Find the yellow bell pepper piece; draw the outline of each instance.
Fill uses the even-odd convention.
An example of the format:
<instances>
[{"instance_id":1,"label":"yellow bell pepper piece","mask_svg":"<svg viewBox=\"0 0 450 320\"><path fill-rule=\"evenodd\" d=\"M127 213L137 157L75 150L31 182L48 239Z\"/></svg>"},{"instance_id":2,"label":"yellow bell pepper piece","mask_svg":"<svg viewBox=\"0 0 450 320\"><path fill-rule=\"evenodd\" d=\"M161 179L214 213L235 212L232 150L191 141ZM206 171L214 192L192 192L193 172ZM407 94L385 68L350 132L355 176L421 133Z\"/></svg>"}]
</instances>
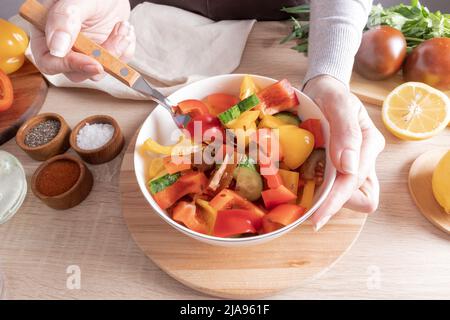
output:
<instances>
[{"instance_id":1,"label":"yellow bell pepper piece","mask_svg":"<svg viewBox=\"0 0 450 320\"><path fill-rule=\"evenodd\" d=\"M307 180L303 189L302 199L301 197L300 205L308 210L312 207L313 200L315 188L315 181L313 180Z\"/></svg>"},{"instance_id":2,"label":"yellow bell pepper piece","mask_svg":"<svg viewBox=\"0 0 450 320\"><path fill-rule=\"evenodd\" d=\"M284 125L278 128L279 140L280 146L283 151L283 160L287 167L291 170L297 169L301 165L305 162L313 150L314 146L314 137L312 133L306 130L297 127L293 125Z\"/></svg>"},{"instance_id":3,"label":"yellow bell pepper piece","mask_svg":"<svg viewBox=\"0 0 450 320\"><path fill-rule=\"evenodd\" d=\"M254 94L259 92L259 88L254 82L251 76L247 75L245 75L241 84L240 89L240 95L239 93L240 100L243 100L248 97Z\"/></svg>"},{"instance_id":4,"label":"yellow bell pepper piece","mask_svg":"<svg viewBox=\"0 0 450 320\"><path fill-rule=\"evenodd\" d=\"M163 158L159 158L153 158L150 162L149 168L148 171L148 180L151 180L156 177L163 171L165 170L165 167L163 162Z\"/></svg>"},{"instance_id":5,"label":"yellow bell pepper piece","mask_svg":"<svg viewBox=\"0 0 450 320\"><path fill-rule=\"evenodd\" d=\"M203 216L203 218L207 225L209 232L209 234L212 234L214 229L215 224L217 215L217 210L210 205L208 201L201 199L196 199L196 204L201 208L201 212Z\"/></svg>"},{"instance_id":6,"label":"yellow bell pepper piece","mask_svg":"<svg viewBox=\"0 0 450 320\"><path fill-rule=\"evenodd\" d=\"M13 24L8 21L0 19L0 69L7 74L13 73L17 70L23 65L25 58L24 52L28 46L29 40L27 35L25 31Z\"/></svg>"},{"instance_id":7,"label":"yellow bell pepper piece","mask_svg":"<svg viewBox=\"0 0 450 320\"><path fill-rule=\"evenodd\" d=\"M286 170L282 169L279 169L278 172L282 179L283 183L284 186L296 195L297 195L298 190L299 176L299 172Z\"/></svg>"},{"instance_id":8,"label":"yellow bell pepper piece","mask_svg":"<svg viewBox=\"0 0 450 320\"><path fill-rule=\"evenodd\" d=\"M258 126L260 128L266 128L275 129L280 127L286 125L286 123L280 119L271 115L263 115L260 122Z\"/></svg>"},{"instance_id":9,"label":"yellow bell pepper piece","mask_svg":"<svg viewBox=\"0 0 450 320\"><path fill-rule=\"evenodd\" d=\"M152 152L157 154L168 155L185 155L193 153L201 150L201 146L194 144L187 140L184 136L180 136L180 140L176 144L167 146L162 145L150 138L147 139L143 144L140 151L147 151Z\"/></svg>"},{"instance_id":10,"label":"yellow bell pepper piece","mask_svg":"<svg viewBox=\"0 0 450 320\"><path fill-rule=\"evenodd\" d=\"M237 119L233 120L226 124L226 127L232 129L244 129L247 127L251 126L252 122L254 124L257 119L258 119L260 112L259 110L250 110L241 114Z\"/></svg>"}]
</instances>

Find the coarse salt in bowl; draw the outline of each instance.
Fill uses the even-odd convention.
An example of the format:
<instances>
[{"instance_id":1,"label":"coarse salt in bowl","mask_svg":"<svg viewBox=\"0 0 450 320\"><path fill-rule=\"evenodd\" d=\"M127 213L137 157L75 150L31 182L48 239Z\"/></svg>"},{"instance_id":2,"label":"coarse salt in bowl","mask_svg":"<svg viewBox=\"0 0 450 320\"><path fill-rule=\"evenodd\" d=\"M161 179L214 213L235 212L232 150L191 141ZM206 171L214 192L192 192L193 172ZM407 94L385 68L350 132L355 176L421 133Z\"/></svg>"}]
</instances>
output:
<instances>
[{"instance_id":1,"label":"coarse salt in bowl","mask_svg":"<svg viewBox=\"0 0 450 320\"><path fill-rule=\"evenodd\" d=\"M113 137L114 133L114 128L112 125L104 123L95 123L91 124L87 123L78 131L77 138L77 145L82 149L87 150L91 150L99 148L106 144Z\"/></svg>"},{"instance_id":2,"label":"coarse salt in bowl","mask_svg":"<svg viewBox=\"0 0 450 320\"><path fill-rule=\"evenodd\" d=\"M149 210L149 214L157 214L172 227L185 234L199 241L213 245L234 247L239 246L245 246L263 243L274 239L288 232L308 219L318 208L323 202L329 193L336 177L336 171L331 161L328 148L326 150L326 164L324 180L314 195L313 205L303 216L293 223L273 232L250 237L236 238L223 238L207 235L193 231L173 220L166 211L161 209L155 201L147 188L146 174L150 156L143 156L139 149L148 137L164 145L170 145L176 143L181 132L177 127L168 111L163 106L157 106L144 122L139 132L136 142L134 153L134 165L136 178L141 191L150 206L154 211ZM179 89L167 98L174 104L187 99L203 99L210 94L219 92L238 96L240 85L245 74L231 74L217 76L198 81ZM299 102L298 115L303 119L313 118L320 119L323 131L326 146L328 146L330 137L328 122L318 106L308 97L299 90L295 89ZM260 88L264 88L278 81L271 78L255 75L250 75Z\"/></svg>"}]
</instances>

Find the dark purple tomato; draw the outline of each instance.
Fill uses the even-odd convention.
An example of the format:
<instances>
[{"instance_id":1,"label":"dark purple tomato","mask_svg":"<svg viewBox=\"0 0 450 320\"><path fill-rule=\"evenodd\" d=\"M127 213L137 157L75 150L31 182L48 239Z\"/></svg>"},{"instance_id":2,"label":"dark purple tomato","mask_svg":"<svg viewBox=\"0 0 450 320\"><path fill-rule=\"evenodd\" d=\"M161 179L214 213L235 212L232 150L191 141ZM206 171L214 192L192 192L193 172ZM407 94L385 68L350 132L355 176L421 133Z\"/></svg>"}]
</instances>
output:
<instances>
[{"instance_id":1,"label":"dark purple tomato","mask_svg":"<svg viewBox=\"0 0 450 320\"><path fill-rule=\"evenodd\" d=\"M434 38L425 41L415 48L407 57L403 70L404 77L406 81L415 81L425 83L442 90L450 90L450 38Z\"/></svg>"},{"instance_id":2,"label":"dark purple tomato","mask_svg":"<svg viewBox=\"0 0 450 320\"><path fill-rule=\"evenodd\" d=\"M364 32L360 47L355 57L355 71L365 78L372 80L380 80L388 78L397 73L401 68L406 55L406 49L407 45L404 35L397 29L387 26L380 26Z\"/></svg>"}]
</instances>

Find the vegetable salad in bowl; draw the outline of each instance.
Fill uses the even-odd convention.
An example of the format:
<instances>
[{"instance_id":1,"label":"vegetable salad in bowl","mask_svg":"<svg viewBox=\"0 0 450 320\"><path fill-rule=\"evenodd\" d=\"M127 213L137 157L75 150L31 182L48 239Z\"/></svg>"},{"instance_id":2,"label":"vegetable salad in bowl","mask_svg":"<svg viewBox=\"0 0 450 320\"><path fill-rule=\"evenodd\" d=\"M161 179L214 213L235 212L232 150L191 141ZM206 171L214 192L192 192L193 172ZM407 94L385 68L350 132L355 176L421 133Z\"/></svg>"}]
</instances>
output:
<instances>
[{"instance_id":1,"label":"vegetable salad in bowl","mask_svg":"<svg viewBox=\"0 0 450 320\"><path fill-rule=\"evenodd\" d=\"M329 137L327 121L311 100L292 87L288 80L275 81L264 77L244 75L230 75L215 77L203 80L181 89L169 98L176 103L174 112L188 116L183 128L177 128L166 111L158 108L153 112L164 116L164 124L154 119L151 129L146 119L136 144L135 163L136 172L141 189L149 202L164 219L177 229L198 239L208 242L252 242L282 234L310 216L330 190L335 175L325 147ZM316 110L302 113L302 108L310 109L312 104ZM208 89L202 94L203 86ZM145 128L149 130L146 137Z\"/></svg>"}]
</instances>

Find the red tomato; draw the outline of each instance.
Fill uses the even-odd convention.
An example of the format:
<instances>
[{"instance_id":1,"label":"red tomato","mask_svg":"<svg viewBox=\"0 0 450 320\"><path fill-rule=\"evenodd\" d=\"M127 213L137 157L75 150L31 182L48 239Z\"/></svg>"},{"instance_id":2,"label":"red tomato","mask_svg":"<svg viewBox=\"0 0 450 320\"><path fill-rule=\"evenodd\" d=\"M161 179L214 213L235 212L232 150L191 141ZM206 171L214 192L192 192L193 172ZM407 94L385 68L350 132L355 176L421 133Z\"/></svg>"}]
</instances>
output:
<instances>
[{"instance_id":1,"label":"red tomato","mask_svg":"<svg viewBox=\"0 0 450 320\"><path fill-rule=\"evenodd\" d=\"M319 119L309 119L302 122L299 127L306 130L310 132L314 135L314 147L316 148L320 148L324 147L325 141L322 130L321 124Z\"/></svg>"},{"instance_id":2,"label":"red tomato","mask_svg":"<svg viewBox=\"0 0 450 320\"><path fill-rule=\"evenodd\" d=\"M205 114L196 116L192 118L186 126L186 128L190 134L192 139L194 137L196 141L204 141L204 135L208 130L208 136L216 136L221 133L223 139L223 128L218 118L207 113ZM201 134L201 137L196 137L195 134ZM197 133L195 127L198 126Z\"/></svg>"},{"instance_id":3,"label":"red tomato","mask_svg":"<svg viewBox=\"0 0 450 320\"><path fill-rule=\"evenodd\" d=\"M259 107L264 109L264 113L269 114L273 114L298 106L299 102L294 90L294 89L288 80L284 79L260 91L257 95L261 102Z\"/></svg>"},{"instance_id":4,"label":"red tomato","mask_svg":"<svg viewBox=\"0 0 450 320\"><path fill-rule=\"evenodd\" d=\"M6 110L10 108L13 102L13 87L11 82L8 76L1 70L0 71L0 112Z\"/></svg>"},{"instance_id":5,"label":"red tomato","mask_svg":"<svg viewBox=\"0 0 450 320\"><path fill-rule=\"evenodd\" d=\"M267 209L271 209L281 204L283 204L296 199L298 197L294 194L287 188L283 185L282 185L277 188L273 189L269 189L261 192L262 196L265 206Z\"/></svg>"},{"instance_id":6,"label":"red tomato","mask_svg":"<svg viewBox=\"0 0 450 320\"><path fill-rule=\"evenodd\" d=\"M210 112L211 114L216 115L226 110L235 105L239 102L238 98L232 95L221 93L216 93L210 95L206 97L205 101L208 106L209 106Z\"/></svg>"},{"instance_id":7,"label":"red tomato","mask_svg":"<svg viewBox=\"0 0 450 320\"><path fill-rule=\"evenodd\" d=\"M442 90L450 90L450 38L434 38L425 41L415 48L408 56L403 68L403 74L406 81L414 81L423 82Z\"/></svg>"},{"instance_id":8,"label":"red tomato","mask_svg":"<svg viewBox=\"0 0 450 320\"><path fill-rule=\"evenodd\" d=\"M177 106L182 114L189 114L193 117L208 114L209 112L208 107L202 101L194 99L189 99L187 100L181 101Z\"/></svg>"},{"instance_id":9,"label":"red tomato","mask_svg":"<svg viewBox=\"0 0 450 320\"><path fill-rule=\"evenodd\" d=\"M293 204L289 204L285 203L287 204L282 204L277 206L270 211L264 218L270 221L270 222L279 224L285 226L290 224L294 222L300 218L306 211L304 207Z\"/></svg>"}]
</instances>

